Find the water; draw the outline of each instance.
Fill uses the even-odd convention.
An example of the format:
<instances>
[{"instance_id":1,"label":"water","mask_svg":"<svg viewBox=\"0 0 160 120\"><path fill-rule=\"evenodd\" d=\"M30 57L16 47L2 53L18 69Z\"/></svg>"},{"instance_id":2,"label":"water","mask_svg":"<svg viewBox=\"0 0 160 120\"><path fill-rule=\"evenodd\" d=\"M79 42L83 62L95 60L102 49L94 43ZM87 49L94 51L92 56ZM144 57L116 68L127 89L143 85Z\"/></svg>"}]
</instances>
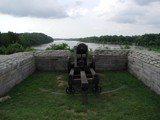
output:
<instances>
[{"instance_id":1,"label":"water","mask_svg":"<svg viewBox=\"0 0 160 120\"><path fill-rule=\"evenodd\" d=\"M84 43L84 42L76 41L72 41L60 40L56 40L51 43L45 44L44 44L37 46L33 46L33 48L40 50L44 50L52 44L57 44L58 45L59 44L64 43L68 44L70 48L72 48L78 44L80 43ZM121 48L120 45L111 45L105 44L104 46L104 44L90 43L86 43L84 44L88 45L88 48L93 50L100 49L120 49Z\"/></svg>"}]
</instances>

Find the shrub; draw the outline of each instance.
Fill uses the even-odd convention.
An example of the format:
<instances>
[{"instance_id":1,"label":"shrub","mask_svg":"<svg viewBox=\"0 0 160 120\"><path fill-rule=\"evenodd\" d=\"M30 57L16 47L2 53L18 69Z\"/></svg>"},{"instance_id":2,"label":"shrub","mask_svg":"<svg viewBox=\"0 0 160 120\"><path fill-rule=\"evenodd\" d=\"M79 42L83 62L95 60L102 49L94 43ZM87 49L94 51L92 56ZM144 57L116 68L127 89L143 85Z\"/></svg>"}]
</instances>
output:
<instances>
[{"instance_id":1,"label":"shrub","mask_svg":"<svg viewBox=\"0 0 160 120\"><path fill-rule=\"evenodd\" d=\"M36 49L29 47L28 46L25 50L26 52L31 51L36 51Z\"/></svg>"},{"instance_id":2,"label":"shrub","mask_svg":"<svg viewBox=\"0 0 160 120\"><path fill-rule=\"evenodd\" d=\"M23 46L17 43L13 44L11 44L7 47L6 54L10 54L18 52L24 52L25 50Z\"/></svg>"},{"instance_id":3,"label":"shrub","mask_svg":"<svg viewBox=\"0 0 160 120\"><path fill-rule=\"evenodd\" d=\"M50 47L46 48L46 50L71 50L69 46L67 45L69 44L63 43L61 44L57 44L59 45L53 44L51 44Z\"/></svg>"},{"instance_id":4,"label":"shrub","mask_svg":"<svg viewBox=\"0 0 160 120\"><path fill-rule=\"evenodd\" d=\"M130 46L126 44L125 46L120 46L121 49L130 49Z\"/></svg>"},{"instance_id":5,"label":"shrub","mask_svg":"<svg viewBox=\"0 0 160 120\"><path fill-rule=\"evenodd\" d=\"M0 47L0 54L5 54L6 53L6 49L3 45L3 47Z\"/></svg>"}]
</instances>

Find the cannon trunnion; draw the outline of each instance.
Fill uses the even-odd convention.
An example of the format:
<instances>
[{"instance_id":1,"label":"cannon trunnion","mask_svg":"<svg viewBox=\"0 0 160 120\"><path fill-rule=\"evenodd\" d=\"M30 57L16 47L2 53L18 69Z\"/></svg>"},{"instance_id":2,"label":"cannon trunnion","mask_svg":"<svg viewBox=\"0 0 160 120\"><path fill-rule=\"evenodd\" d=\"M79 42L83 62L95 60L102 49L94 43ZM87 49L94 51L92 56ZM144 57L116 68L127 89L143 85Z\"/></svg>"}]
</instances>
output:
<instances>
[{"instance_id":1,"label":"cannon trunnion","mask_svg":"<svg viewBox=\"0 0 160 120\"><path fill-rule=\"evenodd\" d=\"M70 57L68 61L68 71L69 75L68 86L66 89L66 93L70 94L74 94L75 92L75 88L72 86L76 85L80 85L82 96L82 103L85 104L88 102L88 96L87 98L88 90L91 86L92 88L93 93L100 93L101 91L101 87L99 87L99 76L96 74L95 69L95 63L94 58L93 56L89 57L88 54L88 46L83 43L82 43L75 47L74 56L75 57Z\"/></svg>"}]
</instances>

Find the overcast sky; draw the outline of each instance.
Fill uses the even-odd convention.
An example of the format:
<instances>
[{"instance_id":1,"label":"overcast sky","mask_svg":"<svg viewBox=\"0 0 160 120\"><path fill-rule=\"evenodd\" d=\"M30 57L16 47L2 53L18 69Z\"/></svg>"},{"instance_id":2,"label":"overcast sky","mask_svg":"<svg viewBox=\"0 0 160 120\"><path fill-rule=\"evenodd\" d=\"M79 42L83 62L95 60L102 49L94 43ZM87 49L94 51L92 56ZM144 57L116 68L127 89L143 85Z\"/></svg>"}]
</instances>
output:
<instances>
[{"instance_id":1,"label":"overcast sky","mask_svg":"<svg viewBox=\"0 0 160 120\"><path fill-rule=\"evenodd\" d=\"M112 35L116 34L117 35L139 35L147 33L160 33L160 0L0 0L0 32L6 32L11 31L19 33L26 32L41 32L51 36L55 38L87 37L88 36Z\"/></svg>"}]
</instances>

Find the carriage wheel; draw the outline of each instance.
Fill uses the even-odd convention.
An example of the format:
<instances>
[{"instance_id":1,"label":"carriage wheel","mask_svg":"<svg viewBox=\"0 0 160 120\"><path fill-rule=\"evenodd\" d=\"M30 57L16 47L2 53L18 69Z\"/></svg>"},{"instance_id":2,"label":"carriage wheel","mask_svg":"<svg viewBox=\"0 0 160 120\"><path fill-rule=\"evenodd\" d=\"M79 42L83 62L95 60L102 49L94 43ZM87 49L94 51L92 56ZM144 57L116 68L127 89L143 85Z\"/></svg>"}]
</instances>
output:
<instances>
[{"instance_id":1,"label":"carriage wheel","mask_svg":"<svg viewBox=\"0 0 160 120\"><path fill-rule=\"evenodd\" d=\"M66 93L69 94L74 94L75 92L75 91L74 87L69 87L71 88L67 87L66 89Z\"/></svg>"}]
</instances>

